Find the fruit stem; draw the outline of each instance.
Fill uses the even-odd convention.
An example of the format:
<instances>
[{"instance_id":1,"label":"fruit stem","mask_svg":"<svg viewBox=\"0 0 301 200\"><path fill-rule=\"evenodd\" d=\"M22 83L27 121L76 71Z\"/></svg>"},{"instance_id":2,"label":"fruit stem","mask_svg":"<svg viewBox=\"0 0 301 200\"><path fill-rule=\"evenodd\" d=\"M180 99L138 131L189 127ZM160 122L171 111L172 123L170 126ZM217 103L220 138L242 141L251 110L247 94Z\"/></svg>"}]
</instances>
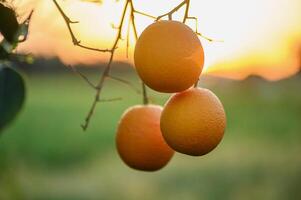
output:
<instances>
[{"instance_id":1,"label":"fruit stem","mask_svg":"<svg viewBox=\"0 0 301 200\"><path fill-rule=\"evenodd\" d=\"M184 15L183 22L184 24L189 17L188 15L189 15L190 1L191 0L187 0L185 1L186 3L185 14Z\"/></svg>"},{"instance_id":2,"label":"fruit stem","mask_svg":"<svg viewBox=\"0 0 301 200\"><path fill-rule=\"evenodd\" d=\"M143 97L143 104L145 105L149 104L149 100L147 94L146 87L144 83L142 81L142 85Z\"/></svg>"},{"instance_id":3,"label":"fruit stem","mask_svg":"<svg viewBox=\"0 0 301 200\"><path fill-rule=\"evenodd\" d=\"M187 0L183 0L182 2L170 11L162 15L158 16L156 20L154 21L158 21L162 18L168 16L169 20L171 20L171 15L178 11L178 10L186 4L187 4Z\"/></svg>"},{"instance_id":4,"label":"fruit stem","mask_svg":"<svg viewBox=\"0 0 301 200\"><path fill-rule=\"evenodd\" d=\"M199 79L195 82L194 87L195 88L197 88L198 87Z\"/></svg>"},{"instance_id":5,"label":"fruit stem","mask_svg":"<svg viewBox=\"0 0 301 200\"><path fill-rule=\"evenodd\" d=\"M135 18L135 14L139 14L156 20L157 21L166 16L171 20L173 14L183 7L186 6L183 20L185 24L185 20L189 19L189 14L190 0L184 0L171 10L164 14L159 16L155 16L139 11L134 8L133 0L126 0L123 9L119 25L117 28L117 32L115 40L112 48L105 49L101 49L88 46L82 44L80 40L77 39L75 34L72 28L72 24L79 23L78 21L72 21L65 13L61 7L56 0L52 0L56 7L59 12L63 18L68 30L74 45L88 50L101 52L110 54L109 60L103 72L99 77L98 84L94 84L85 76L82 73L78 72L81 77L96 91L95 96L89 111L82 126L83 130L86 130L94 113L97 103L101 101L100 96L106 78L111 78L110 71L116 49L118 48L118 44L121 39L122 31L125 23L124 23L129 9L129 22L132 26L133 31L135 39L138 40L138 35L136 27ZM147 95L147 90L145 85L142 81L143 101L144 105L149 104L149 99ZM128 82L120 79L112 78L130 86ZM127 35L128 33L127 39L129 43L129 26ZM127 43L127 49L129 44Z\"/></svg>"}]
</instances>

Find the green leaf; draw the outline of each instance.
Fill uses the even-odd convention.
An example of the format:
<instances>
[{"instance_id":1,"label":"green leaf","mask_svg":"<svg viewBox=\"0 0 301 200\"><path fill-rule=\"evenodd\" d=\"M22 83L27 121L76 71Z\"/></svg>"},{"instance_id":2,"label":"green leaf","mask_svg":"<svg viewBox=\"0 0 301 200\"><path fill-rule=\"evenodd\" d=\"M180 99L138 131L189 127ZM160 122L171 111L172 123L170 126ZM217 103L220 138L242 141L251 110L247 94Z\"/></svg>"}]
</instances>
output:
<instances>
[{"instance_id":1,"label":"green leaf","mask_svg":"<svg viewBox=\"0 0 301 200\"><path fill-rule=\"evenodd\" d=\"M4 60L8 59L9 55L9 54L1 44L0 42L0 61L3 60Z\"/></svg>"},{"instance_id":2,"label":"green leaf","mask_svg":"<svg viewBox=\"0 0 301 200\"><path fill-rule=\"evenodd\" d=\"M25 97L25 84L23 79L21 75L15 70L9 67L1 67L0 65L0 133L6 125L7 125L11 122L12 122L21 109L24 103Z\"/></svg>"},{"instance_id":3,"label":"green leaf","mask_svg":"<svg viewBox=\"0 0 301 200\"><path fill-rule=\"evenodd\" d=\"M7 7L4 5L0 3L0 31L5 39L9 42L13 44L17 39L16 37L17 31L18 33L19 26L16 15L15 11L11 8Z\"/></svg>"}]
</instances>

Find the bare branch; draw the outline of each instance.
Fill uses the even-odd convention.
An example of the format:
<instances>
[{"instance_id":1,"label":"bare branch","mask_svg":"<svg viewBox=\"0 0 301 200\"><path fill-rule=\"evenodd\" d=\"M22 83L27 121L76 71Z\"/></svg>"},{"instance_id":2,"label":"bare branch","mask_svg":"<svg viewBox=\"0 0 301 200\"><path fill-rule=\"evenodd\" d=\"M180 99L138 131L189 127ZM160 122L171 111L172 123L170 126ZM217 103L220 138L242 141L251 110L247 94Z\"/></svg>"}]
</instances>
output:
<instances>
[{"instance_id":1,"label":"bare branch","mask_svg":"<svg viewBox=\"0 0 301 200\"><path fill-rule=\"evenodd\" d=\"M217 40L210 38L206 36L205 36L198 31L198 18L196 17L188 17L185 19L190 19L195 21L195 33L199 36L209 41L210 42L223 42L223 40Z\"/></svg>"},{"instance_id":2,"label":"bare branch","mask_svg":"<svg viewBox=\"0 0 301 200\"><path fill-rule=\"evenodd\" d=\"M126 80L116 77L115 77L111 75L110 75L107 77L113 80L118 81L128 86L132 89L138 94L141 94L141 91L135 87L132 83Z\"/></svg>"},{"instance_id":3,"label":"bare branch","mask_svg":"<svg viewBox=\"0 0 301 200\"><path fill-rule=\"evenodd\" d=\"M126 52L128 57L128 52L130 40L130 27L132 27L135 39L138 40L138 35L135 20L135 14L137 14L151 18L157 21L162 18L167 16L169 20L172 20L172 15L176 12L181 8L186 5L185 12L183 18L183 24L189 19L194 19L196 22L196 34L200 36L205 38L210 41L214 41L213 40L204 36L198 32L197 22L197 18L189 17L189 12L190 0L184 0L174 8L170 11L164 14L157 17L151 15L134 9L133 0L126 0L123 9L120 21L118 26L112 25L112 28L118 30L113 44L110 49L99 49L85 46L80 44L80 41L77 40L71 28L71 24L79 22L71 21L61 8L57 1L58 0L53 0L58 10L62 16L66 24L72 39L73 44L80 47L90 50L102 52L106 52L111 53L107 64L104 70L100 76L97 85L95 85L83 74L72 67L72 69L82 77L90 86L96 90L95 96L88 113L87 114L84 122L81 126L85 131L88 127L92 117L95 111L96 106L98 102L106 102L118 100L122 98L104 99L100 99L101 92L104 86L105 80L108 78L115 80L127 85L139 93L142 93L134 87L131 83L125 80L110 75L110 71L111 67L114 57L115 51L117 48L120 40L122 40L122 30L124 26L124 23L128 8L130 10L126 40ZM144 83L142 81L142 87L143 101L144 105L149 103L149 99L147 95L147 89Z\"/></svg>"},{"instance_id":4,"label":"bare branch","mask_svg":"<svg viewBox=\"0 0 301 200\"><path fill-rule=\"evenodd\" d=\"M20 25L25 26L26 30L26 31L22 39L18 40L18 43L21 43L26 41L28 36L28 32L29 26L32 16L34 10L32 10L29 15L24 21L24 22Z\"/></svg>"},{"instance_id":5,"label":"bare branch","mask_svg":"<svg viewBox=\"0 0 301 200\"><path fill-rule=\"evenodd\" d=\"M195 24L195 32L198 33L198 18L196 17L187 17L187 19L194 20Z\"/></svg>"},{"instance_id":6,"label":"bare branch","mask_svg":"<svg viewBox=\"0 0 301 200\"><path fill-rule=\"evenodd\" d=\"M132 25L135 38L136 42L138 39L138 35L135 22L134 15L131 15L131 23Z\"/></svg>"},{"instance_id":7,"label":"bare branch","mask_svg":"<svg viewBox=\"0 0 301 200\"><path fill-rule=\"evenodd\" d=\"M101 0L80 0L82 1L92 3L97 3L101 4L104 2Z\"/></svg>"},{"instance_id":8,"label":"bare branch","mask_svg":"<svg viewBox=\"0 0 301 200\"><path fill-rule=\"evenodd\" d=\"M213 39L203 35L204 34L198 33L200 32L196 32L197 35L209 41L210 42L225 42L223 40L219 40Z\"/></svg>"},{"instance_id":9,"label":"bare branch","mask_svg":"<svg viewBox=\"0 0 301 200\"><path fill-rule=\"evenodd\" d=\"M105 99L101 99L97 102L108 102L119 101L123 99L120 97L116 97L118 98Z\"/></svg>"},{"instance_id":10,"label":"bare branch","mask_svg":"<svg viewBox=\"0 0 301 200\"><path fill-rule=\"evenodd\" d=\"M121 37L122 28L123 26L126 13L130 0L127 0L125 4L123 9L121 18L120 23L118 27L118 31L116 37L116 38L110 52L111 53L110 58L106 67L104 71L100 77L99 81L97 85L97 88L94 100L92 103L91 107L85 119L85 123L80 126L82 127L84 131L88 128L91 118L94 113L96 106L100 99L100 96L106 77L110 76L109 75L110 70L116 48Z\"/></svg>"},{"instance_id":11,"label":"bare branch","mask_svg":"<svg viewBox=\"0 0 301 200\"><path fill-rule=\"evenodd\" d=\"M30 20L31 20L34 10L31 10L31 11L28 16L24 21L22 24L29 24Z\"/></svg>"},{"instance_id":12,"label":"bare branch","mask_svg":"<svg viewBox=\"0 0 301 200\"><path fill-rule=\"evenodd\" d=\"M158 18L156 17L151 15L144 12L139 11L137 10L133 10L133 13L136 13L141 15L144 16L151 18L156 20Z\"/></svg>"},{"instance_id":13,"label":"bare branch","mask_svg":"<svg viewBox=\"0 0 301 200\"><path fill-rule=\"evenodd\" d=\"M166 16L168 16L170 20L172 15L172 14L176 12L182 7L186 4L187 4L187 0L182 1L179 5L178 5L170 11L164 14L157 17L156 20L157 21Z\"/></svg>"},{"instance_id":14,"label":"bare branch","mask_svg":"<svg viewBox=\"0 0 301 200\"><path fill-rule=\"evenodd\" d=\"M135 10L132 0L128 0L130 1L131 11L130 18L131 18L130 22L131 21L135 37L135 38L137 42L138 36L138 35L135 22L135 17L134 12ZM145 84L144 84L142 80L142 84L141 82L142 86L143 96L143 104L145 105L149 103L149 101L147 93Z\"/></svg>"},{"instance_id":15,"label":"bare branch","mask_svg":"<svg viewBox=\"0 0 301 200\"><path fill-rule=\"evenodd\" d=\"M143 97L143 104L145 105L149 104L149 99L147 95L147 92L145 84L142 82Z\"/></svg>"},{"instance_id":16,"label":"bare branch","mask_svg":"<svg viewBox=\"0 0 301 200\"><path fill-rule=\"evenodd\" d=\"M186 6L185 13L183 19L183 23L185 23L188 17L189 10L190 6L190 0L186 0Z\"/></svg>"},{"instance_id":17,"label":"bare branch","mask_svg":"<svg viewBox=\"0 0 301 200\"><path fill-rule=\"evenodd\" d=\"M198 78L194 85L195 88L198 87L199 82L199 78Z\"/></svg>"},{"instance_id":18,"label":"bare branch","mask_svg":"<svg viewBox=\"0 0 301 200\"><path fill-rule=\"evenodd\" d=\"M130 32L131 22L132 18L130 17L128 24L127 30L126 43L126 55L127 59L129 55L129 51L130 39Z\"/></svg>"},{"instance_id":19,"label":"bare branch","mask_svg":"<svg viewBox=\"0 0 301 200\"><path fill-rule=\"evenodd\" d=\"M88 50L96 51L105 53L106 52L111 52L111 50L109 49L101 49L85 46L80 44L80 42L79 40L77 44L75 44L75 45Z\"/></svg>"},{"instance_id":20,"label":"bare branch","mask_svg":"<svg viewBox=\"0 0 301 200\"><path fill-rule=\"evenodd\" d=\"M196 32L197 35L209 41L209 42L213 42L213 39L210 38L205 36L202 34L198 32Z\"/></svg>"},{"instance_id":21,"label":"bare branch","mask_svg":"<svg viewBox=\"0 0 301 200\"><path fill-rule=\"evenodd\" d=\"M69 65L69 68L70 66L72 70L79 75L82 79L88 83L88 85L90 85L93 89L97 89L97 87L87 78L89 77L87 77L82 73L76 69L76 67Z\"/></svg>"},{"instance_id":22,"label":"bare branch","mask_svg":"<svg viewBox=\"0 0 301 200\"><path fill-rule=\"evenodd\" d=\"M138 35L135 22L135 14L134 16L135 10L132 0L129 0L131 9L130 17L130 21L132 25L135 38L136 42L138 38Z\"/></svg>"},{"instance_id":23,"label":"bare branch","mask_svg":"<svg viewBox=\"0 0 301 200\"><path fill-rule=\"evenodd\" d=\"M53 1L60 13L64 20L66 24L72 39L73 44L82 48L94 51L103 52L112 52L112 50L110 49L101 49L90 47L80 44L82 42L79 40L77 40L71 27L71 24L78 23L78 21L71 21L70 19L64 12L60 6L57 2L57 0L53 0Z\"/></svg>"}]
</instances>

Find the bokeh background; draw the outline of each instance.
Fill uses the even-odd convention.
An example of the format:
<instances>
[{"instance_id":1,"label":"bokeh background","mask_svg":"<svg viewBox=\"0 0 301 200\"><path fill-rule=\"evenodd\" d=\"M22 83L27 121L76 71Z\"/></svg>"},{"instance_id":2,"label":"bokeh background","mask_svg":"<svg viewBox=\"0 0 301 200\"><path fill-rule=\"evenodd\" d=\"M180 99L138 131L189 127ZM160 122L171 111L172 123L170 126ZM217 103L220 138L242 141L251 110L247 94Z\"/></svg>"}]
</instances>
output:
<instances>
[{"instance_id":1,"label":"bokeh background","mask_svg":"<svg viewBox=\"0 0 301 200\"><path fill-rule=\"evenodd\" d=\"M252 8L258 11L274 26L291 34L277 34L276 29L266 29L250 41L246 39L252 36L248 31L234 32L245 28L235 20L244 12L232 13L230 18L224 21L219 9L214 20L208 16L204 20L208 34L225 40L225 43L215 43L207 48L211 58L201 79L199 86L211 89L221 100L227 113L227 127L224 139L214 151L204 157L191 157L177 153L166 167L160 171L153 173L140 172L129 168L121 161L115 148L115 133L118 121L124 110L130 106L142 103L142 97L129 87L113 80L107 80L103 93L103 98L122 97L121 101L100 103L87 131L83 132L80 127L94 97L94 91L74 72L67 65L71 63L93 80L97 80L103 68L106 57L82 50L74 49L65 26L49 1L31 1L27 4L15 4L20 6L20 13L26 13L26 8L36 7L28 40L17 49L21 53L32 53L35 58L33 64L15 63L26 79L27 97L24 108L15 121L0 134L0 200L84 200L117 199L131 200L136 199L180 199L195 200L199 199L246 200L250 199L279 200L292 200L301 199L301 72L300 30L298 25L301 21L300 15L294 10L300 6L299 1L292 0L287 4L282 1L272 3L268 0L256 1L254 5L246 0L239 4L235 0L230 0L224 12L229 13L229 9L236 5L235 9ZM113 66L112 74L130 81L136 88L140 88L140 81L131 63L123 57L124 51L120 50ZM72 13L72 8L77 11L81 8L95 14L97 9L93 4L80 1L61 1L65 9L69 11L73 18L85 14ZM163 105L169 96L149 90L152 103ZM249 45L268 32L273 40L266 43L259 41L260 53ZM266 26L256 24L260 19L248 15L246 19L241 15L240 20L256 20L252 24L252 33ZM232 31L235 37L221 24L230 23L232 18L237 29ZM89 30L79 35L93 43L93 37L87 37L98 30ZM122 7L122 2L104 1L99 7L116 4L116 8ZM215 0L208 4L211 10L219 6ZM287 20L279 21L282 15L289 13ZM74 6L73 2L81 2L79 7L68 6L68 2ZM195 3L193 12L198 14L199 5ZM273 46L273 41L287 44ZM202 10L206 9L206 2L202 2ZM287 26L275 26L278 22ZM110 42L103 43L100 39L97 44L106 44ZM214 47L218 49L214 58ZM285 12L275 8L282 7ZM224 27L224 31L215 28ZM227 54L219 53L226 50ZM210 45L203 41L206 47ZM279 17L267 18L275 15ZM50 9L49 13L43 11ZM224 62L226 67L221 67Z\"/></svg>"},{"instance_id":2,"label":"bokeh background","mask_svg":"<svg viewBox=\"0 0 301 200\"><path fill-rule=\"evenodd\" d=\"M104 98L123 97L121 101L103 103L99 105L87 132L83 132L80 127L94 94L92 90L75 74L55 60L52 66L59 66L57 70L41 70L41 66L51 61L36 61L37 69L26 72L26 76L28 92L25 107L14 124L3 132L0 139L0 199L61 200L127 199L263 199L299 199L301 195L301 144L301 95L300 90L301 74L284 80L272 83L255 76L242 81L238 81L209 77L202 78L200 85L210 89L216 93L223 103L227 114L227 129L223 140L216 150L204 157L193 157L177 154L163 170L153 173L140 172L128 168L120 159L115 148L115 132L120 115L128 107L142 102L141 97L125 85L111 81L107 83L103 94ZM113 73L131 80L138 89L139 80L131 67L121 63L115 63ZM169 96L151 92L153 103L163 104ZM92 78L97 78L97 70L86 71Z\"/></svg>"}]
</instances>

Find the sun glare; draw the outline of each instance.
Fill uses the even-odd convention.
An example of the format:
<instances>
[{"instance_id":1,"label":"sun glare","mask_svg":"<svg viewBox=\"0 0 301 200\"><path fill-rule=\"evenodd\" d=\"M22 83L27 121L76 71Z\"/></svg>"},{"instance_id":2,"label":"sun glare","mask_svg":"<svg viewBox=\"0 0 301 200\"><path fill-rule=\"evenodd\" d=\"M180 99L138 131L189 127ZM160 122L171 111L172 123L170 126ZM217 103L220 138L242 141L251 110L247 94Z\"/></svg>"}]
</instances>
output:
<instances>
[{"instance_id":1,"label":"sun glare","mask_svg":"<svg viewBox=\"0 0 301 200\"><path fill-rule=\"evenodd\" d=\"M274 0L232 0L222 1L218 0L204 1L192 0L190 14L198 18L198 29L204 35L217 40L223 40L223 42L209 42L201 38L205 51L205 73L239 79L244 78L251 74L257 74L271 80L279 79L293 74L299 69L296 61L295 44L301 37L301 11L301 0L278 0L276 4ZM41 56L59 56L66 63L84 63L89 64L106 61L108 56L74 47L64 22L51 1L36 1L36 9L31 30L31 36L28 42L20 48ZM124 1L105 0L100 3L92 3L76 0L60 1L62 6L71 19L81 22L73 25L77 37L85 44L99 48L110 48L114 39L116 32L113 27L118 24ZM134 1L136 9L157 16L169 10L181 1L164 2L162 7L162 0L140 1ZM125 42L122 41L115 58L119 60L132 62L134 43L133 35L131 35L130 59L125 58ZM136 20L139 33L154 20L137 15ZM186 23L193 29L197 26L192 19ZM179 10L175 19L183 14L183 10Z\"/></svg>"}]
</instances>

